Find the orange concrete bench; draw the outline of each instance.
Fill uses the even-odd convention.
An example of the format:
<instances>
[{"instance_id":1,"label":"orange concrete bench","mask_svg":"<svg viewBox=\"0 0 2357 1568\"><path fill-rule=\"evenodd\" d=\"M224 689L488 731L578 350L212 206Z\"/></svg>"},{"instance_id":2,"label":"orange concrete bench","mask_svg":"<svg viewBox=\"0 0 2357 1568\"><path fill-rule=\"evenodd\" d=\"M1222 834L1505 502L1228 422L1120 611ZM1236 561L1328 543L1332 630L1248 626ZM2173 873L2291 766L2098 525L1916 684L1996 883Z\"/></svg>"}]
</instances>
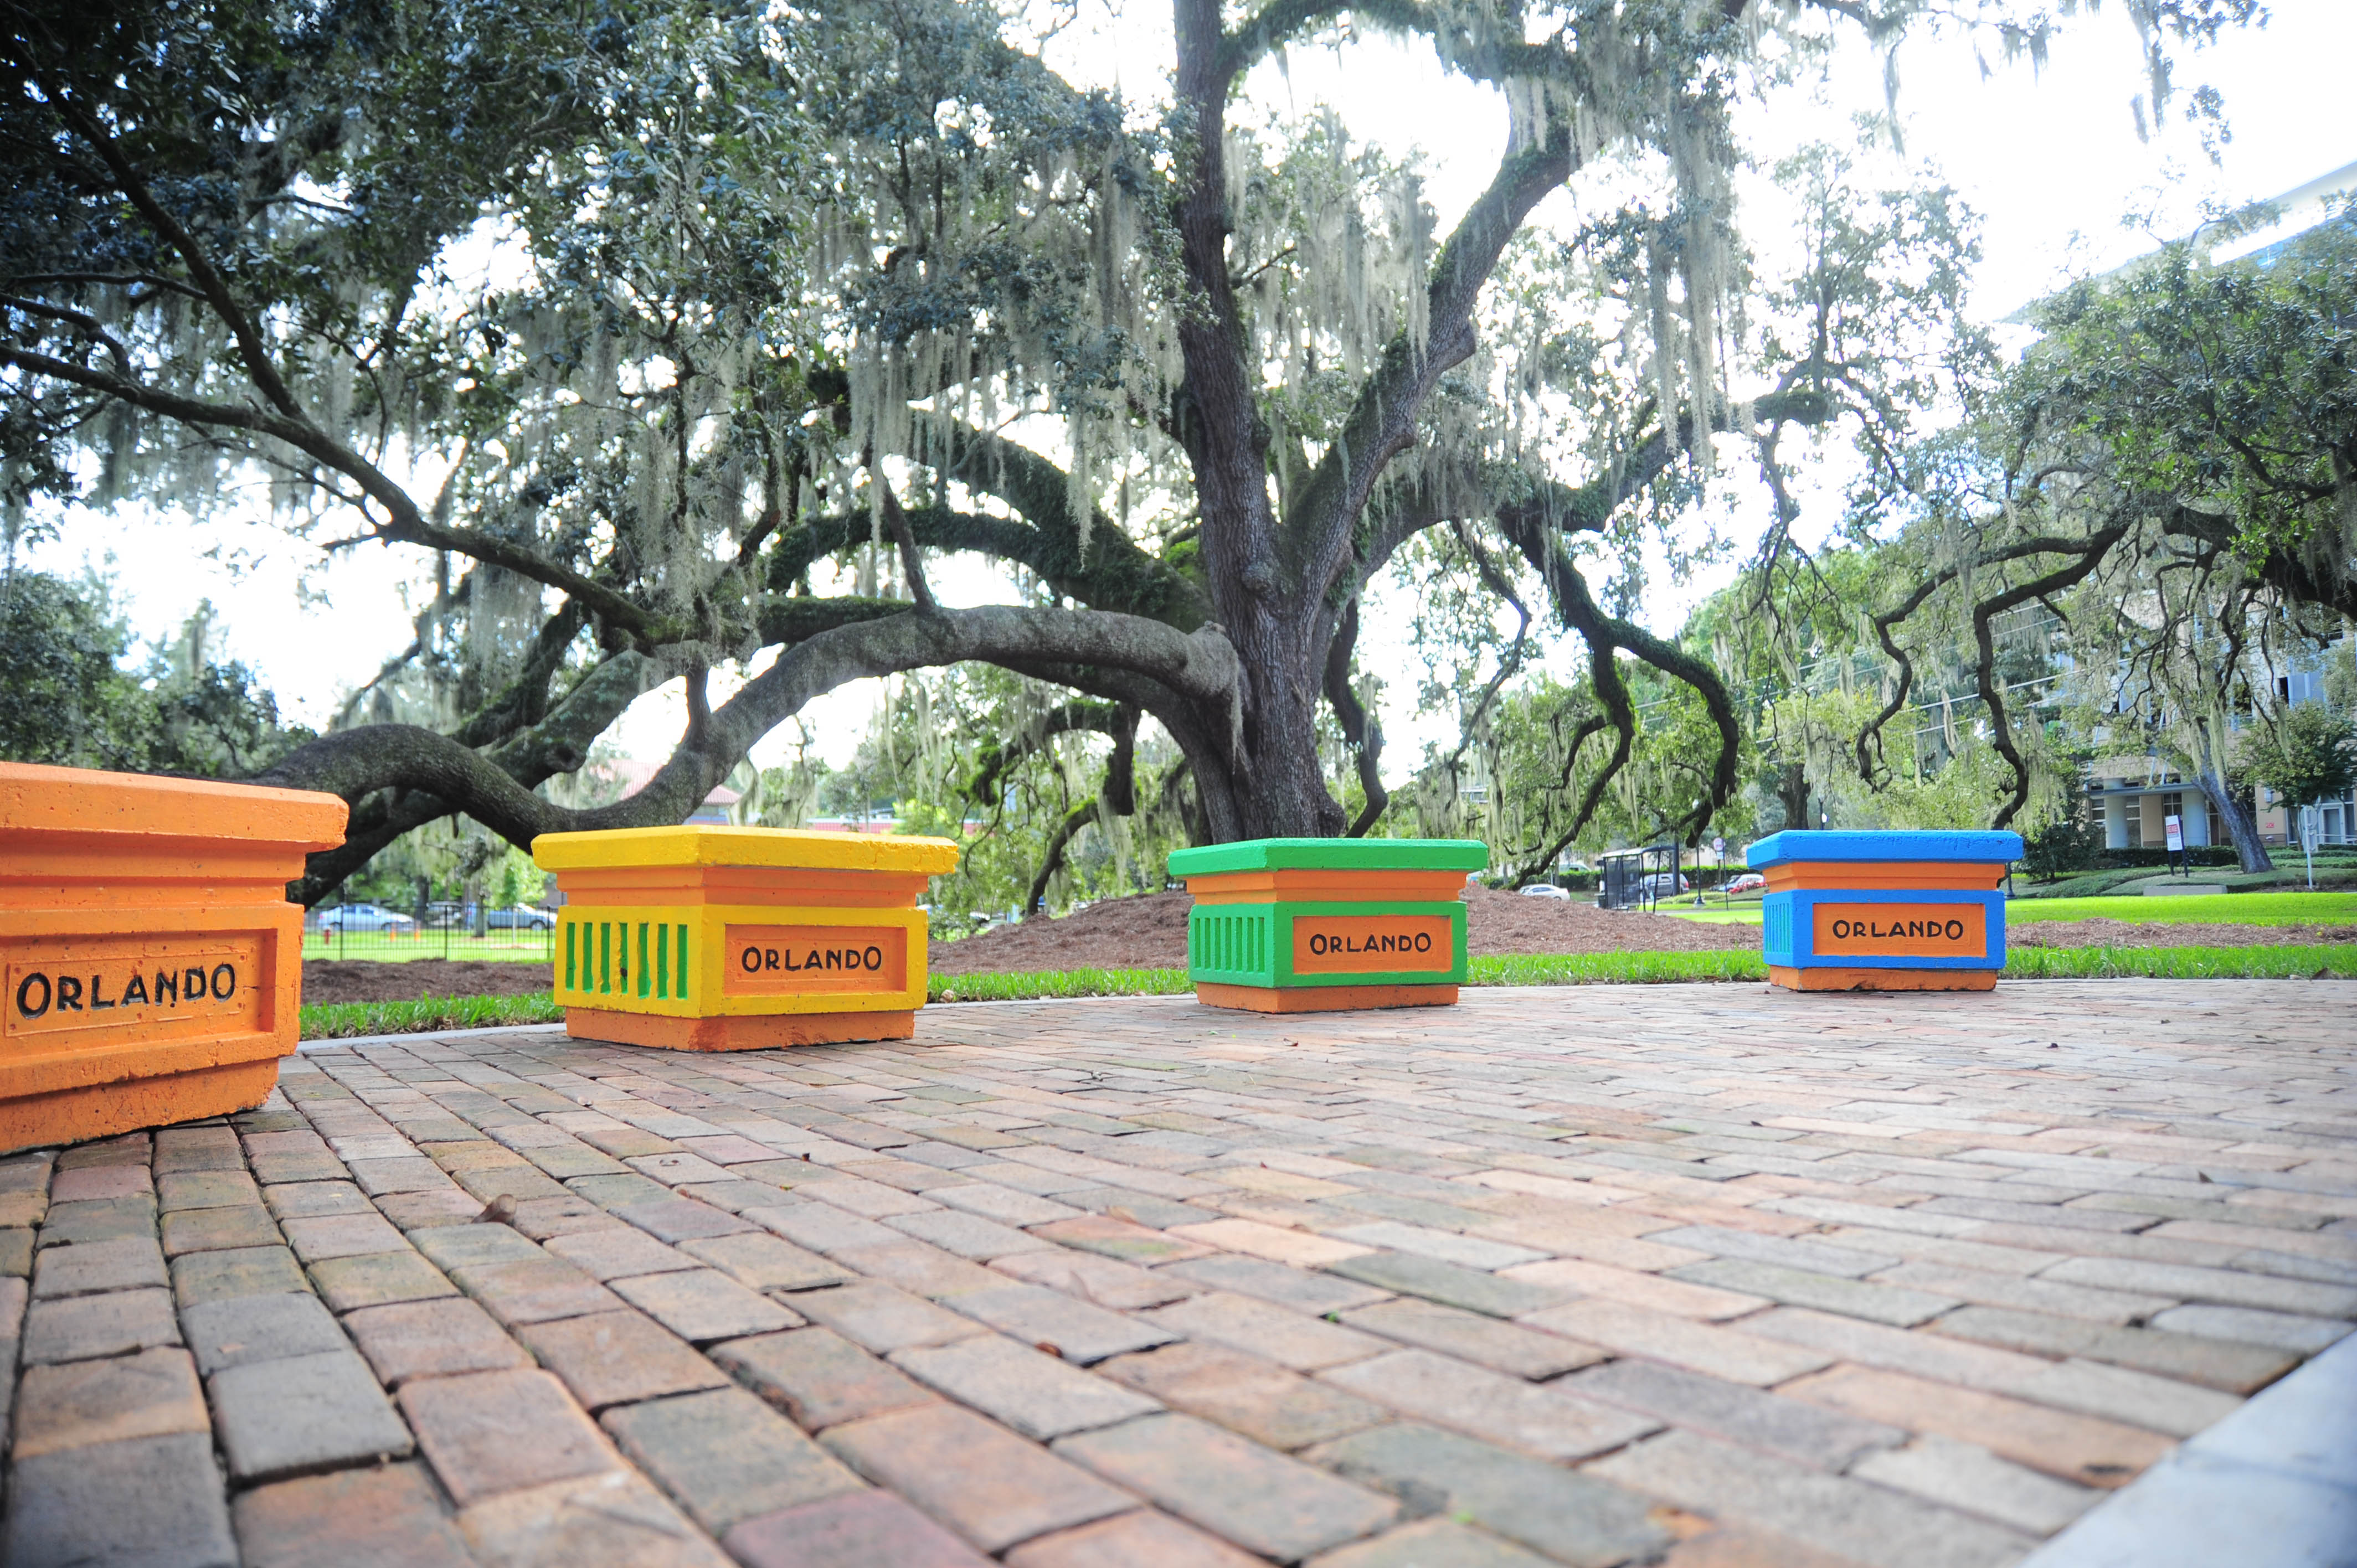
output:
<instances>
[{"instance_id":1,"label":"orange concrete bench","mask_svg":"<svg viewBox=\"0 0 2357 1568\"><path fill-rule=\"evenodd\" d=\"M341 843L349 808L333 795L0 762L0 1150L64 1143L252 1108L274 1086L278 1060L297 1046L302 911L285 899L285 885L302 874L306 854Z\"/></svg>"}]
</instances>

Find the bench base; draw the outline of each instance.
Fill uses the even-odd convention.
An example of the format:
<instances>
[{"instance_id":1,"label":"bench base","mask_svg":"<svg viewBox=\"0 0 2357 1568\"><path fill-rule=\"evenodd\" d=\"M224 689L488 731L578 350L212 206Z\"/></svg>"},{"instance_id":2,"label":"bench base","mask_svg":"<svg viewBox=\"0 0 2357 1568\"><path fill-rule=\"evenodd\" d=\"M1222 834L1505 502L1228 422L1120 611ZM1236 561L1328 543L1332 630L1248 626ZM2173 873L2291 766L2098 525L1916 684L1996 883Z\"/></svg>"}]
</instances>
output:
<instances>
[{"instance_id":1,"label":"bench base","mask_svg":"<svg viewBox=\"0 0 2357 1568\"><path fill-rule=\"evenodd\" d=\"M914 1033L915 1010L718 1016L685 1018L601 1009L566 1008L566 1034L573 1038L663 1049L698 1051L733 1051L911 1038Z\"/></svg>"},{"instance_id":2,"label":"bench base","mask_svg":"<svg viewBox=\"0 0 2357 1568\"><path fill-rule=\"evenodd\" d=\"M1204 1005L1271 1014L1285 1014L1455 1004L1459 995L1456 984L1374 984L1276 989L1199 981L1195 988L1199 1002Z\"/></svg>"},{"instance_id":3,"label":"bench base","mask_svg":"<svg viewBox=\"0 0 2357 1568\"><path fill-rule=\"evenodd\" d=\"M1921 970L1816 967L1803 969L1773 965L1768 970L1770 984L1801 991L1991 991L1997 981L1996 970Z\"/></svg>"},{"instance_id":4,"label":"bench base","mask_svg":"<svg viewBox=\"0 0 2357 1568\"><path fill-rule=\"evenodd\" d=\"M274 1056L258 1060L231 1063L0 1100L0 1153L102 1138L123 1133L224 1115L255 1108L265 1100L275 1084L280 1061Z\"/></svg>"}]
</instances>

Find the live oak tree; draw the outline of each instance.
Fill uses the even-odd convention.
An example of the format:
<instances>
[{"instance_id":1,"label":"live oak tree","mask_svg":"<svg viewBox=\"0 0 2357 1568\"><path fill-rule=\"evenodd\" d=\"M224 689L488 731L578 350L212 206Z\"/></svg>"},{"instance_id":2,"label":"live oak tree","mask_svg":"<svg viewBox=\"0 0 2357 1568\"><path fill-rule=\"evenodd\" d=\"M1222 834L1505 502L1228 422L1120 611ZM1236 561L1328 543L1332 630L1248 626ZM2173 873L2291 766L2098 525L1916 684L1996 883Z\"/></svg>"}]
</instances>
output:
<instances>
[{"instance_id":1,"label":"live oak tree","mask_svg":"<svg viewBox=\"0 0 2357 1568\"><path fill-rule=\"evenodd\" d=\"M2357 729L2348 716L2315 701L2290 705L2268 723L2255 725L2244 738L2237 758L2238 771L2251 780L2266 787L2283 802L2296 810L2346 795L2357 779Z\"/></svg>"},{"instance_id":2,"label":"live oak tree","mask_svg":"<svg viewBox=\"0 0 2357 1568\"><path fill-rule=\"evenodd\" d=\"M1781 433L1830 419L1849 360L1819 338L1760 358L1741 329L1746 280L1730 191L1737 95L1769 91L1846 29L1886 48L1918 22L1974 27L2007 48L2041 48L2051 21L2007 0L1554 0L1554 4L1174 0L1174 59L1140 103L1075 87L1044 67L994 10L950 0L797 10L701 0L64 5L16 6L0 50L0 494L20 523L58 497L226 510L260 493L309 547L413 551L436 564L414 637L338 728L260 775L353 800L350 842L315 859L301 894L316 899L403 832L461 811L520 844L548 830L676 822L813 696L860 677L978 660L1076 693L1116 744L1150 714L1182 754L1189 824L1202 839L1344 832L1316 737L1330 709L1379 811L1378 741L1351 682L1361 596L1401 549L1440 529L1519 564L1587 652L1594 791L1609 787L1636 736L1624 660L1690 689L1719 746L1676 830L1695 837L1736 789L1741 719L1710 660L1650 633L1589 580L1602 542L1685 504L1725 435L1754 443L1771 478ZM1238 96L1250 70L1281 50L1370 28L1427 40L1444 70L1496 88L1504 105L1496 172L1442 234L1415 174L1353 146L1331 123L1270 124ZM651 781L622 801L568 810L546 790L634 699L674 677L686 686L687 731ZM2171 48L2250 14L2252 0L2125 0L2151 44L2157 109ZM952 609L934 597L926 564L952 552L1010 565L1016 602ZM1567 246L1529 237L1534 209L1568 186L1582 223ZM748 677L716 703L715 669Z\"/></svg>"},{"instance_id":3,"label":"live oak tree","mask_svg":"<svg viewBox=\"0 0 2357 1568\"><path fill-rule=\"evenodd\" d=\"M1857 742L1861 772L1877 766L1879 725L1900 711L1919 650L1943 643L1962 646L2007 776L1993 820L2003 827L2040 792L2067 787L2043 753L2070 701L2115 749L2163 752L2202 793L2246 870L2270 865L2234 772L2235 730L2273 717L2272 671L2303 661L2357 619L2357 231L2346 212L2259 257L2212 263L2211 246L2273 216L2259 210L2162 251L2123 275L2078 284L2039 309L2040 345L1984 391L1971 422L1916 452L1889 494L1906 522L1882 563L1885 583L1870 625L1900 674L1889 703ZM2009 616L2043 608L2060 635L2039 657L2068 659L2072 682L2016 701L2002 630Z\"/></svg>"}]
</instances>

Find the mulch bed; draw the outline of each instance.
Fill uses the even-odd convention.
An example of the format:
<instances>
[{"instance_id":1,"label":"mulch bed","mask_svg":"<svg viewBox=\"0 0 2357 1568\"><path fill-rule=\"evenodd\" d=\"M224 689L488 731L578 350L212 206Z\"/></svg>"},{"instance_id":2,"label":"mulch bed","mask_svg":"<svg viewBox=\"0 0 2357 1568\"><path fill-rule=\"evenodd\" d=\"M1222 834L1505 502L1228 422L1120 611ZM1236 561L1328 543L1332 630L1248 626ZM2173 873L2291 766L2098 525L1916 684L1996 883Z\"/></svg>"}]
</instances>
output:
<instances>
[{"instance_id":1,"label":"mulch bed","mask_svg":"<svg viewBox=\"0 0 2357 1568\"><path fill-rule=\"evenodd\" d=\"M303 1000L307 1004L413 1001L434 997L518 996L549 993L552 989L551 966L542 962L421 959L405 961L348 960L307 960L303 966Z\"/></svg>"}]
</instances>

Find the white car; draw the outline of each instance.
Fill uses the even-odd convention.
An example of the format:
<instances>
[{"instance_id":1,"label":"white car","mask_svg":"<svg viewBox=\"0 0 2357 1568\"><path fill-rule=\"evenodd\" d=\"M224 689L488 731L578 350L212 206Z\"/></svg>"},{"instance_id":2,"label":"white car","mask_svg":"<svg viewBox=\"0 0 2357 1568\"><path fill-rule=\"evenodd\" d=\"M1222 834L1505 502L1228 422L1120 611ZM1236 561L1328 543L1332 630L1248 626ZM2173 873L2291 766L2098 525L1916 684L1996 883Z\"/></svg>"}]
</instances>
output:
<instances>
[{"instance_id":1,"label":"white car","mask_svg":"<svg viewBox=\"0 0 2357 1568\"><path fill-rule=\"evenodd\" d=\"M325 912L320 918L319 930L325 935L333 936L349 931L400 931L411 929L415 923L411 916L367 903L340 905Z\"/></svg>"},{"instance_id":2,"label":"white car","mask_svg":"<svg viewBox=\"0 0 2357 1568\"><path fill-rule=\"evenodd\" d=\"M1555 885L1540 883L1526 886L1520 889L1522 896L1565 901L1570 901L1570 895L1567 890Z\"/></svg>"}]
</instances>

